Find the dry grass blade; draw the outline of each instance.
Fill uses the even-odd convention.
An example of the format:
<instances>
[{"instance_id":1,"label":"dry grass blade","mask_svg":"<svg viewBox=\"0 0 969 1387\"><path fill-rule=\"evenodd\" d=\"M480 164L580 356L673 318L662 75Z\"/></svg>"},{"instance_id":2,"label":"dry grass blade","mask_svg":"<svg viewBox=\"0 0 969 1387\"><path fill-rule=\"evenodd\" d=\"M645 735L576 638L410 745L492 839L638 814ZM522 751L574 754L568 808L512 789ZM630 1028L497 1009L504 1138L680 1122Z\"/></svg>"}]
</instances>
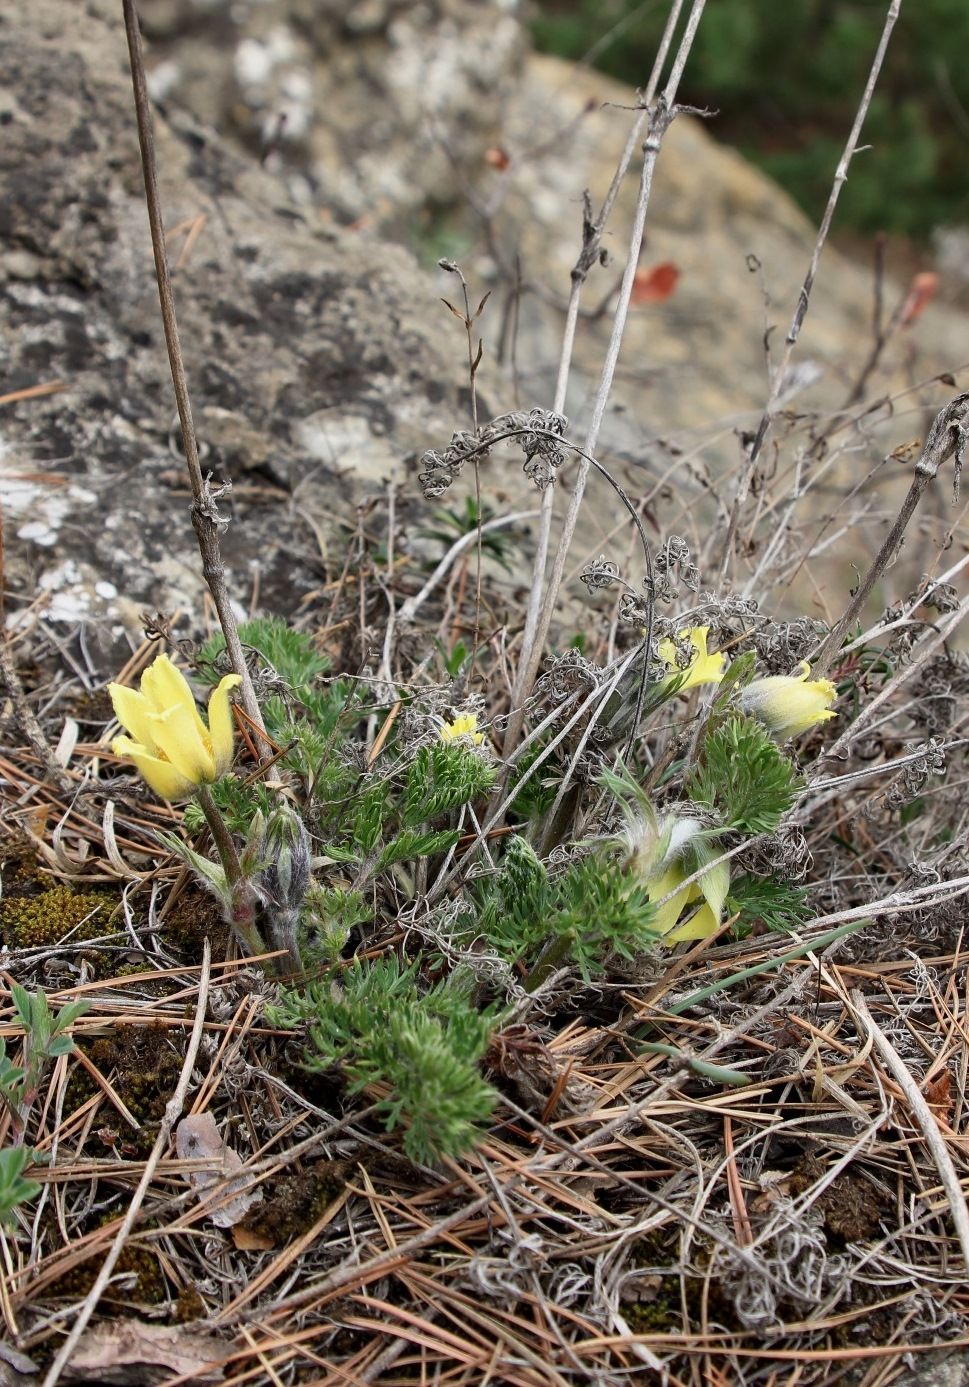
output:
<instances>
[{"instance_id":1,"label":"dry grass blade","mask_svg":"<svg viewBox=\"0 0 969 1387\"><path fill-rule=\"evenodd\" d=\"M183 1109L205 1023L209 984L210 950L206 940L199 982L198 1010L175 1091L167 1104L159 1132L127 1211L90 1292L84 1302L65 1341L44 1378L43 1387L54 1387L70 1362L71 1356L93 1314L115 1268L150 1188L155 1171L167 1147L175 1124Z\"/></svg>"},{"instance_id":2,"label":"dry grass blade","mask_svg":"<svg viewBox=\"0 0 969 1387\"><path fill-rule=\"evenodd\" d=\"M868 1030L876 1047L899 1085L907 1103L918 1123L936 1166L948 1199L949 1209L961 1247L964 1266L969 1269L969 1211L960 1180L939 1127L938 1120L902 1059L872 1017L864 997L859 991L853 991L852 1004L862 1023Z\"/></svg>"}]
</instances>

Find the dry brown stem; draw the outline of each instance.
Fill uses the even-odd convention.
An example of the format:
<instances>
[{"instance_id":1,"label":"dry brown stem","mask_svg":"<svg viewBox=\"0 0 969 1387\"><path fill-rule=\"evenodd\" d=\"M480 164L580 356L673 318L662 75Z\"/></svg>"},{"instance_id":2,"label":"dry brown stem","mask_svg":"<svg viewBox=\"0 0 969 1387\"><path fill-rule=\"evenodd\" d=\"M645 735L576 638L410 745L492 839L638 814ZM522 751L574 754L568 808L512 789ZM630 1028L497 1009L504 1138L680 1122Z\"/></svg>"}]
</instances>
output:
<instances>
[{"instance_id":1,"label":"dry brown stem","mask_svg":"<svg viewBox=\"0 0 969 1387\"><path fill-rule=\"evenodd\" d=\"M225 524L216 504L225 487L214 489L202 473L177 324L158 185L152 119L145 74L143 51L135 0L122 0L132 77L135 108L150 229L162 318L181 430L182 442L193 496L192 521L202 560L202 569L220 621L231 666L240 677L243 707L253 726L262 734L258 739L262 756L273 754L264 734L262 718L243 652L226 583L219 536Z\"/></svg>"}]
</instances>

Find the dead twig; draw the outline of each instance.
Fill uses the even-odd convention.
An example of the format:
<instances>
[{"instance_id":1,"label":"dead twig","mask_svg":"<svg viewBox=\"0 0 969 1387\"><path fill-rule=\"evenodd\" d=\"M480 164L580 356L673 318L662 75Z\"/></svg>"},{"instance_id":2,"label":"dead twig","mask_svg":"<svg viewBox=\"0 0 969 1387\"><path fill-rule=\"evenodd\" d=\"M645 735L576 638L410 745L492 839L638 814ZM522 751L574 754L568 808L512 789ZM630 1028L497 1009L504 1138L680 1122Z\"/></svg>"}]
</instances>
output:
<instances>
[{"instance_id":1,"label":"dead twig","mask_svg":"<svg viewBox=\"0 0 969 1387\"><path fill-rule=\"evenodd\" d=\"M964 1265L969 1269L969 1211L959 1178L943 1138L936 1118L905 1063L872 1017L864 996L858 989L851 992L851 1001L857 1017L873 1039L875 1046L902 1090L908 1105L921 1130L936 1166L948 1199L949 1209L961 1248Z\"/></svg>"},{"instance_id":2,"label":"dead twig","mask_svg":"<svg viewBox=\"0 0 969 1387\"><path fill-rule=\"evenodd\" d=\"M215 604L232 668L240 676L242 702L247 715L259 732L263 755L270 755L259 706L245 660L226 583L219 538L220 531L228 523L218 510L217 499L229 487L213 488L202 472L177 325L158 186L152 120L146 81L143 52L135 0L122 0L132 77L135 108L150 229L163 324L181 430L182 442L192 490L192 522L201 554L203 574Z\"/></svg>"}]
</instances>

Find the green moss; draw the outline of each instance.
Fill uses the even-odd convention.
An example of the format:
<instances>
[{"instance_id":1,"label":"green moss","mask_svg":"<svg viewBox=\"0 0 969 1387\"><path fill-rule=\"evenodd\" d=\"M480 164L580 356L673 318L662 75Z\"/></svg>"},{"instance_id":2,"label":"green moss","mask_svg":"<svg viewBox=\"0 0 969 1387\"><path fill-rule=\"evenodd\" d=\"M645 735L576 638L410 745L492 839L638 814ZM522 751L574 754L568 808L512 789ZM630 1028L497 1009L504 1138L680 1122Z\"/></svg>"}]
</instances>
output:
<instances>
[{"instance_id":1,"label":"green moss","mask_svg":"<svg viewBox=\"0 0 969 1387\"><path fill-rule=\"evenodd\" d=\"M7 946L18 948L35 948L57 944L80 926L82 935L87 937L103 931L112 903L109 898L99 892L75 892L65 884L49 888L38 895L15 897L6 901L0 909L0 932Z\"/></svg>"},{"instance_id":2,"label":"green moss","mask_svg":"<svg viewBox=\"0 0 969 1387\"><path fill-rule=\"evenodd\" d=\"M121 1029L111 1036L89 1040L80 1037L76 1043L111 1084L131 1113L142 1125L138 1132L123 1126L123 1140L136 1154L146 1154L152 1147L167 1101L177 1084L183 1057L176 1048L182 1039L181 1033L164 1027L149 1025ZM72 1068L65 1096L65 1112L72 1113L99 1090L94 1080L81 1065L75 1064Z\"/></svg>"},{"instance_id":3,"label":"green moss","mask_svg":"<svg viewBox=\"0 0 969 1387\"><path fill-rule=\"evenodd\" d=\"M642 1298L623 1306L623 1315L633 1332L645 1334L685 1332L703 1322L705 1293L707 1300L707 1313L720 1324L732 1329L740 1329L733 1303L723 1291L716 1274L708 1286L703 1271L713 1250L702 1236L695 1241L693 1255L698 1270L681 1278L677 1235L666 1225L636 1240L633 1255L634 1264L643 1270L642 1286L636 1286Z\"/></svg>"},{"instance_id":4,"label":"green moss","mask_svg":"<svg viewBox=\"0 0 969 1387\"><path fill-rule=\"evenodd\" d=\"M659 1293L654 1301L637 1301L623 1307L623 1315L631 1331L636 1334L669 1333L679 1331L682 1327L682 1312L675 1285L668 1291Z\"/></svg>"}]
</instances>

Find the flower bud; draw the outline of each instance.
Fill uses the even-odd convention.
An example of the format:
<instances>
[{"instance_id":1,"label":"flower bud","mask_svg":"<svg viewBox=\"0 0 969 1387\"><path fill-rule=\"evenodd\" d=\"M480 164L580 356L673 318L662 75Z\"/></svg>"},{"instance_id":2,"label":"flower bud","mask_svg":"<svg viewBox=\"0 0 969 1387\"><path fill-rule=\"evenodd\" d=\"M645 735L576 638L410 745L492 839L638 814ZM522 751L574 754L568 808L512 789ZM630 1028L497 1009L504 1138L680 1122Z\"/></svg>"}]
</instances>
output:
<instances>
[{"instance_id":1,"label":"flower bud","mask_svg":"<svg viewBox=\"0 0 969 1387\"><path fill-rule=\"evenodd\" d=\"M259 883L270 911L297 911L302 903L310 882L310 839L301 817L286 804L280 804L268 817L265 828L264 849L266 861L260 876Z\"/></svg>"}]
</instances>

